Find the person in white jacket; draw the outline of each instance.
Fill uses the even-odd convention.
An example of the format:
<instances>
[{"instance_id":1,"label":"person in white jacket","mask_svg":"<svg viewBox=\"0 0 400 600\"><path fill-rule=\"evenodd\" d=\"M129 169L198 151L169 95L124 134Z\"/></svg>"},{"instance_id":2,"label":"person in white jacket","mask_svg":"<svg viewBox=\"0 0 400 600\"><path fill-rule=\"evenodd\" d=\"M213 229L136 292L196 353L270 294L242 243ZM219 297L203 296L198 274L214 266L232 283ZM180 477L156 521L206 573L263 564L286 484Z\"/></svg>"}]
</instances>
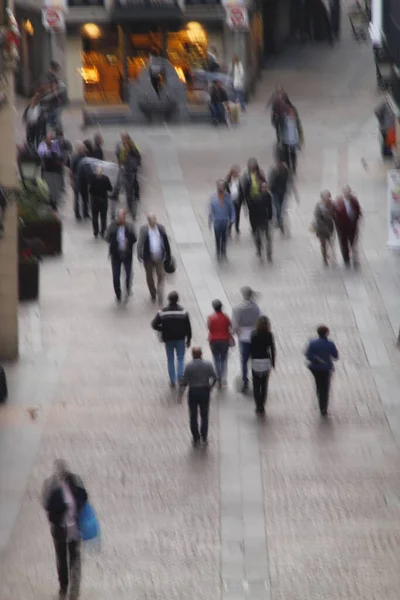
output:
<instances>
[{"instance_id":1,"label":"person in white jacket","mask_svg":"<svg viewBox=\"0 0 400 600\"><path fill-rule=\"evenodd\" d=\"M233 81L234 101L240 103L241 109L243 112L246 110L245 99L245 75L243 66L238 55L234 55L232 62L231 69L230 73Z\"/></svg>"}]
</instances>

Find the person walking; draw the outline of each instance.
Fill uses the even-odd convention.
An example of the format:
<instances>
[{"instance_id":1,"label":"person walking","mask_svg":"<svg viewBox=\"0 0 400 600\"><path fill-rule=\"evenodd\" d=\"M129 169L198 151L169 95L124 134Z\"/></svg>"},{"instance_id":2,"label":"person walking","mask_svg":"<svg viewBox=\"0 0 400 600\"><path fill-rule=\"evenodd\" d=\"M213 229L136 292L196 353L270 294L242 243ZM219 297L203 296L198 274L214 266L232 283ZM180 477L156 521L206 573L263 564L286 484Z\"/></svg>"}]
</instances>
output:
<instances>
[{"instance_id":1,"label":"person walking","mask_svg":"<svg viewBox=\"0 0 400 600\"><path fill-rule=\"evenodd\" d=\"M218 261L226 258L226 253L227 237L229 228L235 221L235 209L231 197L225 190L225 183L223 180L217 181L217 191L211 197L209 205L209 216L208 218L210 230L213 225L216 244L216 256Z\"/></svg>"},{"instance_id":2,"label":"person walking","mask_svg":"<svg viewBox=\"0 0 400 600\"><path fill-rule=\"evenodd\" d=\"M139 261L143 262L146 274L146 280L152 301L156 301L157 297L160 304L163 302L163 291L165 278L164 261L171 261L171 253L169 240L164 227L157 223L157 217L153 214L149 214L147 218L148 224L144 225L140 228L137 252ZM157 287L154 281L154 272L156 273L157 279Z\"/></svg>"},{"instance_id":3,"label":"person walking","mask_svg":"<svg viewBox=\"0 0 400 600\"><path fill-rule=\"evenodd\" d=\"M55 469L54 474L44 482L42 493L43 506L46 512L49 521L55 550L58 576L60 588L59 593L59 598L66 598L69 590L69 600L78 600L79 596L81 575L80 536L78 525L79 514L88 499L88 495L80 478L76 475L70 472L64 460L57 460L54 465Z\"/></svg>"},{"instance_id":4,"label":"person walking","mask_svg":"<svg viewBox=\"0 0 400 600\"><path fill-rule=\"evenodd\" d=\"M184 365L185 347L190 348L192 333L190 320L188 312L178 304L179 298L178 292L174 291L169 293L168 298L168 305L159 311L151 323L152 328L160 334L162 340L165 344L167 357L169 378L171 387L175 389L177 382L181 383L184 371ZM177 370L175 367L175 354L177 358Z\"/></svg>"},{"instance_id":5,"label":"person walking","mask_svg":"<svg viewBox=\"0 0 400 600\"><path fill-rule=\"evenodd\" d=\"M234 102L239 102L243 113L246 109L245 100L245 74L243 66L238 55L237 54L233 56L230 72L231 77L233 82Z\"/></svg>"},{"instance_id":6,"label":"person walking","mask_svg":"<svg viewBox=\"0 0 400 600\"><path fill-rule=\"evenodd\" d=\"M247 171L242 175L241 180L241 186L243 195L243 199L247 206L249 206L252 200L260 193L261 189L261 183L265 182L266 180L264 172L260 168L257 159L253 158L249 158L247 165Z\"/></svg>"},{"instance_id":7,"label":"person walking","mask_svg":"<svg viewBox=\"0 0 400 600\"><path fill-rule=\"evenodd\" d=\"M345 265L348 267L350 266L350 252L352 256L353 265L356 269L359 265L358 245L359 231L359 224L362 214L360 205L358 200L351 190L349 185L344 186L342 195L336 199L334 213L335 217L335 221L339 242L340 248Z\"/></svg>"},{"instance_id":8,"label":"person walking","mask_svg":"<svg viewBox=\"0 0 400 600\"><path fill-rule=\"evenodd\" d=\"M272 262L272 232L270 224L273 216L272 202L272 198L266 182L261 182L260 193L253 198L248 204L249 218L256 247L257 256L262 257L263 239L264 237L266 241L266 250L268 262Z\"/></svg>"},{"instance_id":9,"label":"person walking","mask_svg":"<svg viewBox=\"0 0 400 600\"><path fill-rule=\"evenodd\" d=\"M119 167L120 167L117 182L114 188L113 200L117 201L123 184L125 190L128 209L134 211L136 216L138 202L140 201L140 190L138 178L138 171L141 164L141 155L138 147L126 131L122 131L120 135L121 139L116 148L116 154Z\"/></svg>"},{"instance_id":10,"label":"person walking","mask_svg":"<svg viewBox=\"0 0 400 600\"><path fill-rule=\"evenodd\" d=\"M266 108L271 108L271 122L275 129L276 135L277 143L280 144L284 118L287 107L292 105L288 95L285 91L281 85L277 85L275 90L269 99L267 103Z\"/></svg>"},{"instance_id":11,"label":"person walking","mask_svg":"<svg viewBox=\"0 0 400 600\"><path fill-rule=\"evenodd\" d=\"M50 66L44 78L41 95L41 104L48 129L54 129L58 126L61 126L61 113L63 108L68 103L67 87L64 81L62 81L60 77L61 73L61 67L55 60L50 61Z\"/></svg>"},{"instance_id":12,"label":"person walking","mask_svg":"<svg viewBox=\"0 0 400 600\"><path fill-rule=\"evenodd\" d=\"M284 233L284 217L285 201L287 193L289 178L289 171L287 165L277 157L276 165L271 170L268 178L269 184L269 189L273 198L275 208L276 222L283 235Z\"/></svg>"},{"instance_id":13,"label":"person walking","mask_svg":"<svg viewBox=\"0 0 400 600\"><path fill-rule=\"evenodd\" d=\"M188 399L190 422L190 428L192 436L192 442L194 446L198 446L201 439L205 445L208 441L208 429L210 398L211 391L217 380L217 376L213 366L210 362L203 360L201 348L195 346L192 350L193 360L186 365L181 385L181 394L187 386L189 388ZM198 422L198 412L200 412L200 433Z\"/></svg>"},{"instance_id":14,"label":"person walking","mask_svg":"<svg viewBox=\"0 0 400 600\"><path fill-rule=\"evenodd\" d=\"M100 133L96 133L94 137L91 156L96 159L103 161L104 159L104 155L103 146L104 142L103 138Z\"/></svg>"},{"instance_id":15,"label":"person walking","mask_svg":"<svg viewBox=\"0 0 400 600\"><path fill-rule=\"evenodd\" d=\"M109 243L109 253L111 260L113 279L113 285L117 301L121 302L122 299L120 277L122 264L125 270L126 292L125 302L131 294L132 271L133 253L133 247L137 239L133 225L126 221L126 213L124 209L119 209L114 222L109 227L106 234L106 238Z\"/></svg>"},{"instance_id":16,"label":"person walking","mask_svg":"<svg viewBox=\"0 0 400 600\"><path fill-rule=\"evenodd\" d=\"M48 186L50 198L50 203L53 209L58 210L60 199L62 194L63 182L63 158L58 143L54 138L53 132L49 132L46 136L45 140L39 144L38 153L42 162L42 177Z\"/></svg>"},{"instance_id":17,"label":"person walking","mask_svg":"<svg viewBox=\"0 0 400 600\"><path fill-rule=\"evenodd\" d=\"M26 138L28 145L29 145L36 149L39 145L45 135L45 127L42 110L40 103L40 94L36 93L32 98L30 102L24 111L22 119L26 126Z\"/></svg>"},{"instance_id":18,"label":"person walking","mask_svg":"<svg viewBox=\"0 0 400 600\"><path fill-rule=\"evenodd\" d=\"M243 202L243 193L241 185L240 176L240 167L236 165L232 167L225 180L225 190L230 196L232 200L234 206L235 212L235 229L237 234L240 234L240 217L241 209Z\"/></svg>"},{"instance_id":19,"label":"person walking","mask_svg":"<svg viewBox=\"0 0 400 600\"><path fill-rule=\"evenodd\" d=\"M320 411L322 416L326 416L328 410L330 385L332 373L334 369L333 361L338 360L339 356L336 346L329 338L329 327L322 325L317 328L318 338L314 339L310 341L305 352L305 356L309 362L308 366L315 380L316 388Z\"/></svg>"},{"instance_id":20,"label":"person walking","mask_svg":"<svg viewBox=\"0 0 400 600\"><path fill-rule=\"evenodd\" d=\"M225 106L229 99L227 93L222 84L220 80L215 80L212 84L210 88L210 103L209 105L211 114L212 122L215 125L223 124L228 125Z\"/></svg>"},{"instance_id":21,"label":"person walking","mask_svg":"<svg viewBox=\"0 0 400 600\"><path fill-rule=\"evenodd\" d=\"M242 392L245 393L248 388L248 362L250 357L251 343L251 334L257 324L258 320L261 315L261 310L254 300L256 295L254 291L248 286L241 287L242 301L233 309L232 322L232 328L238 339L241 358L242 381L243 383Z\"/></svg>"},{"instance_id":22,"label":"person walking","mask_svg":"<svg viewBox=\"0 0 400 600\"><path fill-rule=\"evenodd\" d=\"M328 267L329 261L329 256L328 247L331 248L333 259L334 257L334 234L335 230L334 219L334 209L331 194L328 190L324 190L321 194L320 199L315 208L314 213L314 219L312 224L312 228L320 242L321 252L324 265Z\"/></svg>"},{"instance_id":23,"label":"person walking","mask_svg":"<svg viewBox=\"0 0 400 600\"><path fill-rule=\"evenodd\" d=\"M223 306L220 300L217 299L212 302L214 313L208 317L207 324L209 333L208 338L217 376L218 387L221 388L226 383L227 363L230 344L232 337L232 325L231 320L222 310Z\"/></svg>"},{"instance_id":24,"label":"person walking","mask_svg":"<svg viewBox=\"0 0 400 600\"><path fill-rule=\"evenodd\" d=\"M274 337L271 331L271 325L269 319L265 316L260 316L257 323L256 329L252 332L250 343L250 353L252 369L253 391L257 414L264 414L268 388L269 378L272 368L275 368L276 351Z\"/></svg>"},{"instance_id":25,"label":"person walking","mask_svg":"<svg viewBox=\"0 0 400 600\"><path fill-rule=\"evenodd\" d=\"M75 217L77 220L81 220L80 201L80 196L82 200L82 204L83 216L85 219L89 218L87 196L84 189L82 195L81 192L80 169L79 169L81 161L87 156L87 150L83 142L77 142L75 149L75 153L72 155L70 163L71 175L71 183L74 193L74 207Z\"/></svg>"},{"instance_id":26,"label":"person walking","mask_svg":"<svg viewBox=\"0 0 400 600\"><path fill-rule=\"evenodd\" d=\"M99 217L100 215L101 227L101 237L105 236L107 225L108 199L108 192L112 192L112 186L109 178L104 174L103 170L100 166L92 177L89 186L91 205L93 232L94 237L97 238L99 233Z\"/></svg>"},{"instance_id":27,"label":"person walking","mask_svg":"<svg viewBox=\"0 0 400 600\"><path fill-rule=\"evenodd\" d=\"M291 106L287 107L284 115L281 142L284 161L288 166L289 169L295 176L297 168L297 151L303 146L304 140L303 132L300 120L297 111Z\"/></svg>"}]
</instances>

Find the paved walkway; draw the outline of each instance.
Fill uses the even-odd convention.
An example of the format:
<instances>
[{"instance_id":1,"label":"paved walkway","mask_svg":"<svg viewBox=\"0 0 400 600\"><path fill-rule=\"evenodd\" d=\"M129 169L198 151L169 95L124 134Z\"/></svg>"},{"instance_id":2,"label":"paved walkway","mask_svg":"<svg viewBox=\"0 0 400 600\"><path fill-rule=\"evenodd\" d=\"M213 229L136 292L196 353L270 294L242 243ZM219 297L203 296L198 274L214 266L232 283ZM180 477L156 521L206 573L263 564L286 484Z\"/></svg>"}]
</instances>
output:
<instances>
[{"instance_id":1,"label":"paved walkway","mask_svg":"<svg viewBox=\"0 0 400 600\"><path fill-rule=\"evenodd\" d=\"M372 110L377 101L370 48L346 39L339 48L302 48L277 59L266 72L257 97L240 128L224 131L197 127L137 129L133 133L145 155L144 210L154 210L171 234L179 266L167 289L177 288L192 317L195 342L207 347L204 321L213 298L220 297L228 309L238 301L240 286L251 285L261 293L261 304L272 320L278 346L278 367L272 378L265 422L255 420L252 402L235 391L237 352L232 352L228 392L214 395L208 451L192 451L185 410L168 390L164 350L148 327L155 309L148 300L142 268L135 263L134 297L127 307L115 307L106 245L92 238L89 225L74 223L70 202L63 212L65 229L63 257L42 264L40 304L21 307L21 361L9 370L11 399L0 413L0 600L50 599L56 588L53 553L47 524L39 503L39 491L55 457L64 456L84 478L103 525L102 551L86 555L82 600L130 599L281 600L317 599L344 600L397 600L399 584L400 514L398 462L400 355L395 345L395 332L400 322L398 258L386 250L385 168L380 158ZM256 258L246 221L241 236L229 246L229 264L220 267L213 261L213 241L206 222L207 199L217 179L237 161L243 165L251 154L258 157L264 169L270 166L273 136L264 107L268 95L277 81L283 83L302 114L307 144L300 162L298 182L301 205L290 205L291 238L275 238L274 265L262 264ZM348 180L360 197L364 211L362 270L348 273L341 267L324 270L316 243L308 231L319 189L329 186L334 193ZM321 423L301 350L319 322L328 323L342 355L334 380L331 418ZM74 113L64 116L71 139L80 137ZM111 127L103 132L110 151L118 133ZM32 406L39 410L34 421L26 410Z\"/></svg>"}]
</instances>

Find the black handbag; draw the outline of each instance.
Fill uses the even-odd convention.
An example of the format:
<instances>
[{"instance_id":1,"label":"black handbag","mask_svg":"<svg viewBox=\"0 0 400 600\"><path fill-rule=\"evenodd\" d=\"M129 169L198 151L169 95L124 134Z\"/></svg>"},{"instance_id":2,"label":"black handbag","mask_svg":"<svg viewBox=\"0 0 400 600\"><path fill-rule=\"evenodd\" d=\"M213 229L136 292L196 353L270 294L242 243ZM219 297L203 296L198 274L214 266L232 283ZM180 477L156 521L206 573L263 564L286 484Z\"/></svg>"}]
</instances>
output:
<instances>
[{"instance_id":1,"label":"black handbag","mask_svg":"<svg viewBox=\"0 0 400 600\"><path fill-rule=\"evenodd\" d=\"M168 257L170 258L165 259L163 264L165 272L168 274L171 274L175 273L176 269L176 261L174 257L172 256Z\"/></svg>"}]
</instances>

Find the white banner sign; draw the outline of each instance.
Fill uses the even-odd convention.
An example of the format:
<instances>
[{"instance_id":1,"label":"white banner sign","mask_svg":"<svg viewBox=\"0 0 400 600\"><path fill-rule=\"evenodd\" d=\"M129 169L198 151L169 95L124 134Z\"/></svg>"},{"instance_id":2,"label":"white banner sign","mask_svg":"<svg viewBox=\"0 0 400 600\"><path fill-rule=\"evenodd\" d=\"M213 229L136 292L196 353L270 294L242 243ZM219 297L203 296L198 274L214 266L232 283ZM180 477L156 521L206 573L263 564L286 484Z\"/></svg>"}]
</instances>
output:
<instances>
[{"instance_id":1,"label":"white banner sign","mask_svg":"<svg viewBox=\"0 0 400 600\"><path fill-rule=\"evenodd\" d=\"M388 246L391 248L400 250L400 170L389 170L387 174L388 200Z\"/></svg>"},{"instance_id":2,"label":"white banner sign","mask_svg":"<svg viewBox=\"0 0 400 600\"><path fill-rule=\"evenodd\" d=\"M59 32L63 32L65 29L65 25L64 10L57 8L46 8L42 10L42 21L43 25L47 31Z\"/></svg>"},{"instance_id":3,"label":"white banner sign","mask_svg":"<svg viewBox=\"0 0 400 600\"><path fill-rule=\"evenodd\" d=\"M242 5L225 5L226 15L226 21L229 28L233 30L247 30L249 27L248 11L246 7Z\"/></svg>"}]
</instances>

